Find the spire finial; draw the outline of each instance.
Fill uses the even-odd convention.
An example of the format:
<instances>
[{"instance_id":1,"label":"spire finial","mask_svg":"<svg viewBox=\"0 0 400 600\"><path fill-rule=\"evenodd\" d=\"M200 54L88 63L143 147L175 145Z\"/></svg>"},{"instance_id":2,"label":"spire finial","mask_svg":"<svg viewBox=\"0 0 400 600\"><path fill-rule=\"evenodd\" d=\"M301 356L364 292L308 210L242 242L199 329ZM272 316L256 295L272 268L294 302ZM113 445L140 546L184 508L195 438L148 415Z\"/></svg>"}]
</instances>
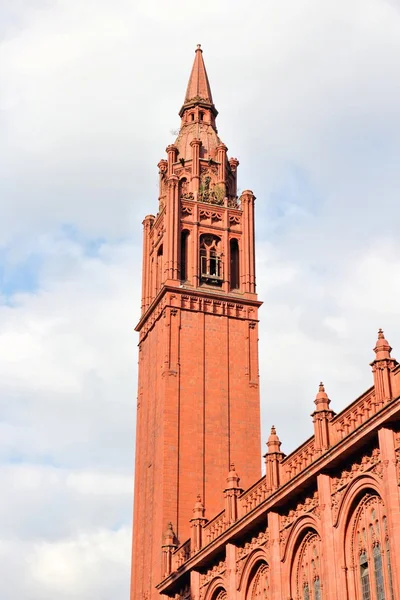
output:
<instances>
[{"instance_id":1,"label":"spire finial","mask_svg":"<svg viewBox=\"0 0 400 600\"><path fill-rule=\"evenodd\" d=\"M271 453L280 452L281 443L279 438L276 432L276 429L274 425L272 425L270 435L267 442L268 449L268 453Z\"/></svg>"},{"instance_id":2,"label":"spire finial","mask_svg":"<svg viewBox=\"0 0 400 600\"><path fill-rule=\"evenodd\" d=\"M205 509L201 499L201 495L199 494L198 493L197 498L197 499L194 505L193 510L193 518L203 518L204 516Z\"/></svg>"},{"instance_id":3,"label":"spire finial","mask_svg":"<svg viewBox=\"0 0 400 600\"><path fill-rule=\"evenodd\" d=\"M389 343L385 338L382 328L378 329L378 338L374 350L376 354L376 360L388 359L392 358L390 354L392 349Z\"/></svg>"},{"instance_id":4,"label":"spire finial","mask_svg":"<svg viewBox=\"0 0 400 600\"><path fill-rule=\"evenodd\" d=\"M171 520L168 524L167 529L164 534L164 544L167 545L175 545L175 534L173 530L173 526Z\"/></svg>"},{"instance_id":5,"label":"spire finial","mask_svg":"<svg viewBox=\"0 0 400 600\"><path fill-rule=\"evenodd\" d=\"M316 409L317 411L324 410L329 410L330 400L325 390L325 388L323 382L320 382L319 387L319 389L315 399Z\"/></svg>"},{"instance_id":6,"label":"spire finial","mask_svg":"<svg viewBox=\"0 0 400 600\"><path fill-rule=\"evenodd\" d=\"M233 462L231 462L229 468L230 469L228 474L227 481L227 489L238 488L239 486L240 479L236 471L235 466Z\"/></svg>"},{"instance_id":7,"label":"spire finial","mask_svg":"<svg viewBox=\"0 0 400 600\"><path fill-rule=\"evenodd\" d=\"M201 44L197 44L196 52L199 51L201 51L202 53Z\"/></svg>"}]
</instances>

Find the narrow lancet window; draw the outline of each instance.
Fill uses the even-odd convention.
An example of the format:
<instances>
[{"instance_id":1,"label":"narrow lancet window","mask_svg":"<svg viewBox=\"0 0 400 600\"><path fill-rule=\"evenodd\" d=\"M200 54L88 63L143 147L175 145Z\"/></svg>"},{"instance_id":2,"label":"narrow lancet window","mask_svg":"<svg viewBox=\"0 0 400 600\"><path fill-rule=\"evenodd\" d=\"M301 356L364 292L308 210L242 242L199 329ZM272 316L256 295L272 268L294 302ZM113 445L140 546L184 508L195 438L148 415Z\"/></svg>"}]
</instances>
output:
<instances>
[{"instance_id":1,"label":"narrow lancet window","mask_svg":"<svg viewBox=\"0 0 400 600\"><path fill-rule=\"evenodd\" d=\"M368 560L367 555L364 551L360 556L360 574L361 582L362 600L371 600L370 582Z\"/></svg>"},{"instance_id":2,"label":"narrow lancet window","mask_svg":"<svg viewBox=\"0 0 400 600\"><path fill-rule=\"evenodd\" d=\"M239 257L239 248L237 239L232 239L230 243L230 286L231 290L236 290L240 288L240 280Z\"/></svg>"},{"instance_id":3,"label":"narrow lancet window","mask_svg":"<svg viewBox=\"0 0 400 600\"><path fill-rule=\"evenodd\" d=\"M180 277L181 281L186 281L188 278L188 249L189 231L183 230L181 236L180 260Z\"/></svg>"},{"instance_id":4,"label":"narrow lancet window","mask_svg":"<svg viewBox=\"0 0 400 600\"><path fill-rule=\"evenodd\" d=\"M385 600L384 582L383 577L382 561L382 557L380 548L379 544L376 544L373 549L374 566L375 576L376 594L377 600Z\"/></svg>"},{"instance_id":5,"label":"narrow lancet window","mask_svg":"<svg viewBox=\"0 0 400 600\"><path fill-rule=\"evenodd\" d=\"M157 252L156 271L156 288L155 293L157 294L161 286L162 281L163 269L163 246L161 245L158 250Z\"/></svg>"}]
</instances>

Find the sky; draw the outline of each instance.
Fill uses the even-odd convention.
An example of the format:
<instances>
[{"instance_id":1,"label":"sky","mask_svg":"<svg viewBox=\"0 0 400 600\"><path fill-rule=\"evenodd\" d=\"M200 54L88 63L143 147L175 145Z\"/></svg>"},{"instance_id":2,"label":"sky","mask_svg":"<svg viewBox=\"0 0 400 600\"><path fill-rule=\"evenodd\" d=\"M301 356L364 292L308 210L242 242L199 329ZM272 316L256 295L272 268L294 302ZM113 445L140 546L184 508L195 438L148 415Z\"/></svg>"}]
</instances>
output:
<instances>
[{"instance_id":1,"label":"sky","mask_svg":"<svg viewBox=\"0 0 400 600\"><path fill-rule=\"evenodd\" d=\"M320 380L324 382L334 410L340 411L373 383L370 364L379 326L393 346L393 356L400 356L400 77L400 0L234 0L204 0L200 3L117 0L0 0L0 542L0 597L9 600L127 600L129 584L138 336L133 330L139 316L141 268L141 223L145 214L157 212L157 164L173 140L197 43L201 43L217 110L219 135L239 162L239 188L253 190L256 196L258 294L263 303L260 313L260 359L263 453L270 426L274 423L286 454L312 434L311 411Z\"/></svg>"}]
</instances>

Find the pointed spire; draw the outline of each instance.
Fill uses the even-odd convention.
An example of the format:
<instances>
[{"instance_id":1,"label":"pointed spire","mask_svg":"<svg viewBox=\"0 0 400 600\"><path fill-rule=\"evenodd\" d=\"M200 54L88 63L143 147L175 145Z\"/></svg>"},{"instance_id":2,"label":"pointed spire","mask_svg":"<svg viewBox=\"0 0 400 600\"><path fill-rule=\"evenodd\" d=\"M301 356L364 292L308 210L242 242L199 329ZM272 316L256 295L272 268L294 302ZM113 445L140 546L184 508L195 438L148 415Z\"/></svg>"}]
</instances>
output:
<instances>
[{"instance_id":1,"label":"pointed spire","mask_svg":"<svg viewBox=\"0 0 400 600\"><path fill-rule=\"evenodd\" d=\"M182 117L186 109L198 105L211 111L213 118L217 116L218 112L215 107L212 96L211 89L203 57L203 53L200 44L198 44L195 53L195 57L186 91L184 103L179 113L181 117Z\"/></svg>"},{"instance_id":2,"label":"pointed spire","mask_svg":"<svg viewBox=\"0 0 400 600\"><path fill-rule=\"evenodd\" d=\"M378 333L378 338L374 350L376 354L376 360L388 359L392 358L390 354L392 349L388 342L385 338L383 330L379 328Z\"/></svg>"},{"instance_id":3,"label":"pointed spire","mask_svg":"<svg viewBox=\"0 0 400 600\"><path fill-rule=\"evenodd\" d=\"M314 403L315 401L316 409L317 411L322 410L329 410L330 400L325 390L324 384L321 381L319 385L319 390L317 394Z\"/></svg>"},{"instance_id":4,"label":"pointed spire","mask_svg":"<svg viewBox=\"0 0 400 600\"><path fill-rule=\"evenodd\" d=\"M280 452L281 443L277 434L276 435L276 430L275 426L271 426L271 432L267 442L268 449L268 453L271 453Z\"/></svg>"},{"instance_id":5,"label":"pointed spire","mask_svg":"<svg viewBox=\"0 0 400 600\"><path fill-rule=\"evenodd\" d=\"M192 69L187 88L185 99L185 104L196 99L201 99L211 104L213 104L212 94L202 54L201 45L198 43L195 53L195 57Z\"/></svg>"}]
</instances>

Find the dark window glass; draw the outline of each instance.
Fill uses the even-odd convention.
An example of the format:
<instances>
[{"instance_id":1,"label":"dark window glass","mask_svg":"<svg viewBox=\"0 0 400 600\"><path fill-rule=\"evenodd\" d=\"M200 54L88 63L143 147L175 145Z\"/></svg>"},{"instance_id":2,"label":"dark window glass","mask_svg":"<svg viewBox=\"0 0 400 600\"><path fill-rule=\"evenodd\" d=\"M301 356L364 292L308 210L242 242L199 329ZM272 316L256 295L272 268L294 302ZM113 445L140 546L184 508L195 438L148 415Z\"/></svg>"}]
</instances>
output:
<instances>
[{"instance_id":1,"label":"dark window glass","mask_svg":"<svg viewBox=\"0 0 400 600\"><path fill-rule=\"evenodd\" d=\"M321 590L320 579L318 578L316 578L314 582L314 600L321 600Z\"/></svg>"},{"instance_id":2,"label":"dark window glass","mask_svg":"<svg viewBox=\"0 0 400 600\"><path fill-rule=\"evenodd\" d=\"M369 575L368 561L366 553L362 553L360 556L360 574L361 580L362 600L371 600L370 582Z\"/></svg>"},{"instance_id":3,"label":"dark window glass","mask_svg":"<svg viewBox=\"0 0 400 600\"><path fill-rule=\"evenodd\" d=\"M308 584L307 583L304 585L303 592L303 596L304 600L310 600L310 593Z\"/></svg>"},{"instance_id":4,"label":"dark window glass","mask_svg":"<svg viewBox=\"0 0 400 600\"><path fill-rule=\"evenodd\" d=\"M234 238L230 243L230 276L231 280L230 282L230 286L232 290L239 289L240 285L240 280L239 257L239 250L238 241Z\"/></svg>"}]
</instances>

